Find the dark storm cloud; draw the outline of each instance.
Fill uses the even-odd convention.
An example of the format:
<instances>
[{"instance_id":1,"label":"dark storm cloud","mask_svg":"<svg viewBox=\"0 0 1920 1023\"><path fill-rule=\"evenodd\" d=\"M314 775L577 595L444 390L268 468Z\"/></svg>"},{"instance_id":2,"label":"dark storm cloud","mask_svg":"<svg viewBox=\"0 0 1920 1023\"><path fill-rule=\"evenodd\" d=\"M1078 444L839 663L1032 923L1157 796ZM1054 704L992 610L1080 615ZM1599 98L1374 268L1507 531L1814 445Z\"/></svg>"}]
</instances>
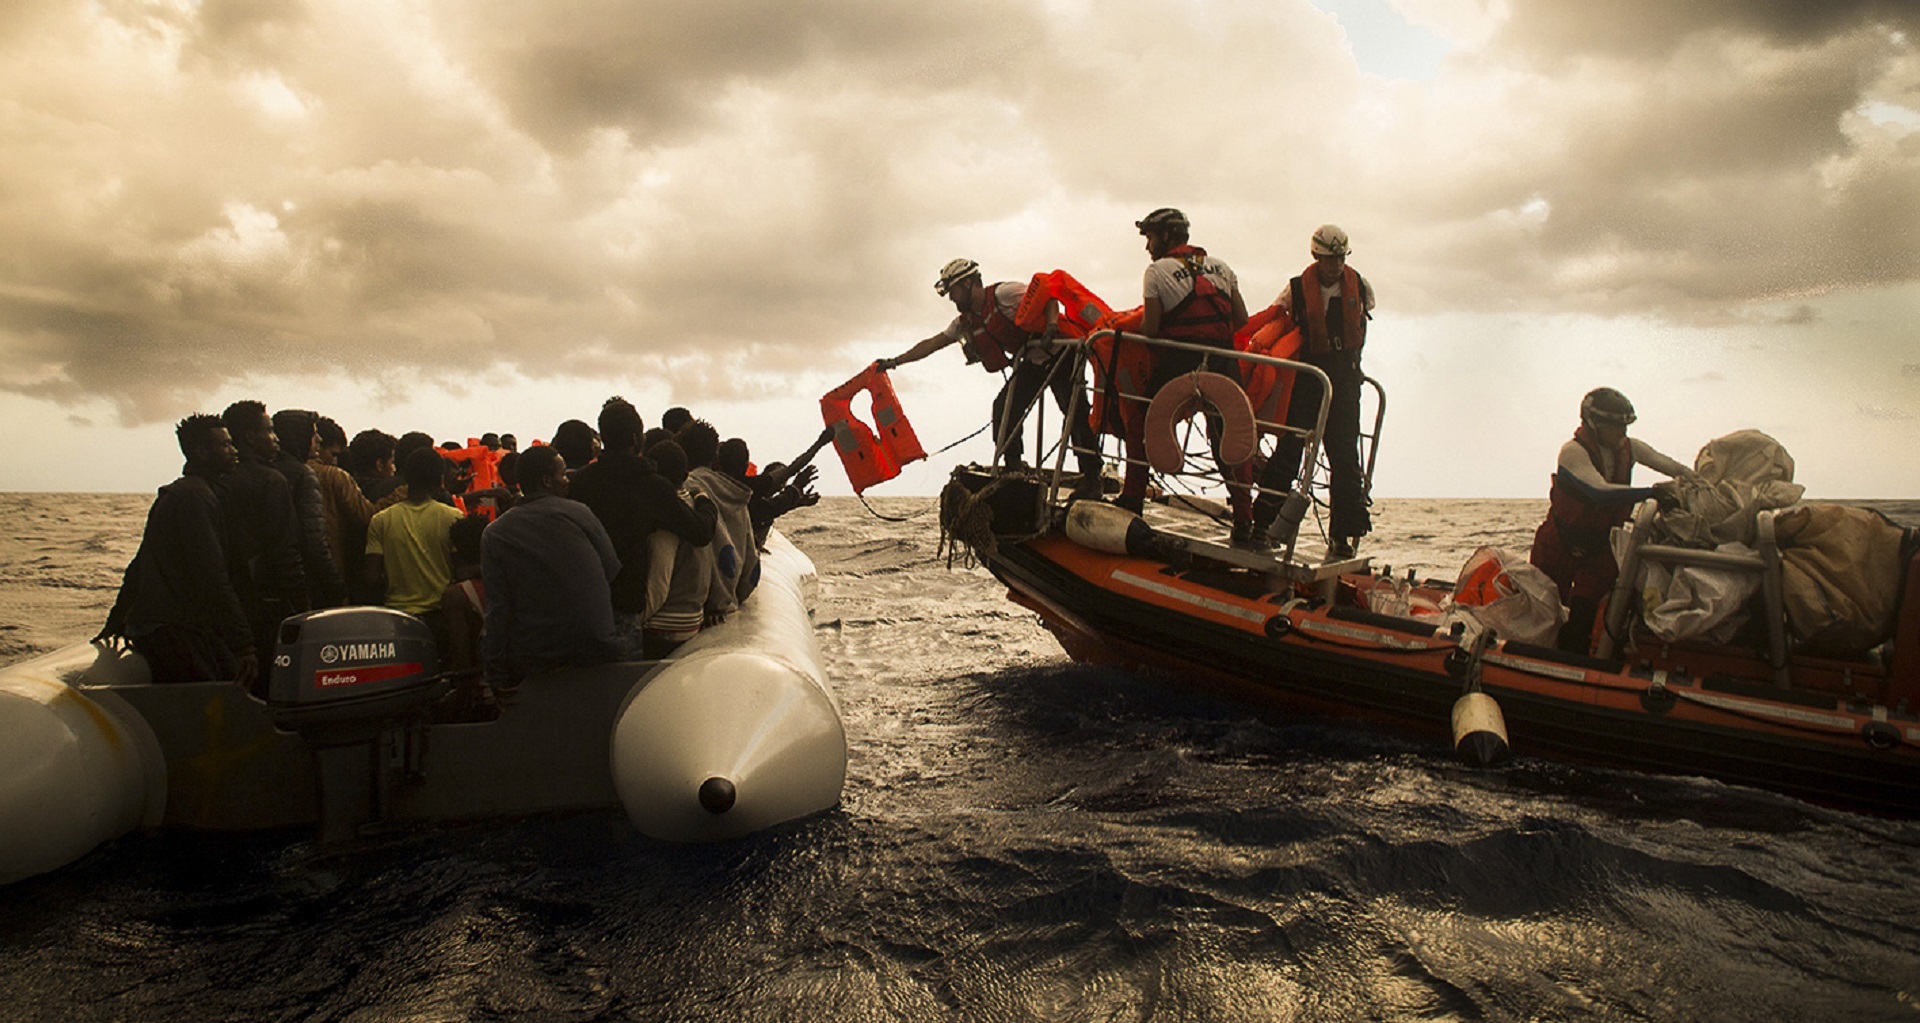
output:
<instances>
[{"instance_id":1,"label":"dark storm cloud","mask_svg":"<svg viewBox=\"0 0 1920 1023\"><path fill-rule=\"evenodd\" d=\"M1658 4L1627 11L1601 6L1522 3L1492 45L1468 61L1504 86L1495 105L1504 125L1441 122L1481 144L1441 143L1462 151L1473 173L1444 178L1440 187L1394 192L1390 178L1376 183L1452 265L1425 278L1408 266L1421 305L1446 306L1473 292L1493 306L1648 315L1709 323L1735 317L1743 304L1845 288L1887 285L1920 278L1920 215L1910 197L1920 193L1920 139L1909 125L1876 121L1876 103L1898 105L1910 92L1917 65L1910 41L1886 24L1896 16L1885 6L1853 5L1845 17L1795 13L1803 5Z\"/></svg>"},{"instance_id":2,"label":"dark storm cloud","mask_svg":"<svg viewBox=\"0 0 1920 1023\"><path fill-rule=\"evenodd\" d=\"M1240 268L1249 301L1264 304L1305 261L1305 234L1329 219L1347 226L1398 312L1550 310L1714 321L1761 300L1915 279L1920 136L1898 119L1920 96L1906 5L1527 3L1451 57L1435 82L1392 82L1359 74L1338 21L1301 0L968 6L848 0L831 4L437 1L414 5L317 0L0 5L0 389L67 402L106 396L128 420L159 419L249 373L354 374L369 387L406 387L489 361L537 376L645 374L691 399L756 396L829 359L894 353L951 315L928 288L934 266L964 252L1006 278L1066 265L1122 305L1136 299L1142 255L1130 222L1160 204L1186 207L1202 240Z\"/></svg>"},{"instance_id":3,"label":"dark storm cloud","mask_svg":"<svg viewBox=\"0 0 1920 1023\"><path fill-rule=\"evenodd\" d=\"M1818 43L1833 36L1859 31L1863 26L1883 26L1911 31L1920 28L1920 8L1907 0L1622 0L1598 4L1585 0L1513 0L1511 15L1493 38L1495 48L1521 60L1531 61L1600 55L1618 57L1673 55L1701 35L1752 36L1784 48Z\"/></svg>"},{"instance_id":4,"label":"dark storm cloud","mask_svg":"<svg viewBox=\"0 0 1920 1023\"><path fill-rule=\"evenodd\" d=\"M516 2L462 3L443 4L447 36L511 112L516 126L553 147L570 148L594 128L619 127L641 137L674 136L706 122L713 94L730 81L774 82L804 66L835 66L847 78L884 80L893 88L914 91L964 86L1017 61L1042 56L1033 49L1041 28L1026 5L901 4L895 0L838 0L824 3L771 4L756 0L716 0L702 4L636 3L631 0L573 0L535 5Z\"/></svg>"}]
</instances>

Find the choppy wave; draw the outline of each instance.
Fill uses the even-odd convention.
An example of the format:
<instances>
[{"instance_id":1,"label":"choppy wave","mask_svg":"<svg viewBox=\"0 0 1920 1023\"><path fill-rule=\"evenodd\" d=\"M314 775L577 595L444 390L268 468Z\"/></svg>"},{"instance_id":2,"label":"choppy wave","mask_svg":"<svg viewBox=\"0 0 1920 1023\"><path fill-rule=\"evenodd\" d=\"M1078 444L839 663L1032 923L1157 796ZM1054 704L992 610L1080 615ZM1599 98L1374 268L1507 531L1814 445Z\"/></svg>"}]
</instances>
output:
<instances>
[{"instance_id":1,"label":"choppy wave","mask_svg":"<svg viewBox=\"0 0 1920 1023\"><path fill-rule=\"evenodd\" d=\"M926 500L875 501L890 523L832 498L788 523L822 572L817 634L846 711L851 767L841 808L737 843L687 847L643 840L615 813L398 832L344 851L319 850L302 834L129 837L55 874L5 888L0 917L9 966L0 973L0 1020L751 1020L1606 1020L1908 1020L1920 1004L1919 824L1855 816L1720 783L1523 759L1503 772L1468 772L1435 745L1337 720L1276 720L1155 678L1073 663L982 569L946 569ZM16 541L0 560L1 641L28 651L91 633L137 535L146 497L14 497L32 503L33 543L62 551L50 564ZM1381 502L1375 557L1445 577L1481 542L1525 547L1542 502Z\"/></svg>"}]
</instances>

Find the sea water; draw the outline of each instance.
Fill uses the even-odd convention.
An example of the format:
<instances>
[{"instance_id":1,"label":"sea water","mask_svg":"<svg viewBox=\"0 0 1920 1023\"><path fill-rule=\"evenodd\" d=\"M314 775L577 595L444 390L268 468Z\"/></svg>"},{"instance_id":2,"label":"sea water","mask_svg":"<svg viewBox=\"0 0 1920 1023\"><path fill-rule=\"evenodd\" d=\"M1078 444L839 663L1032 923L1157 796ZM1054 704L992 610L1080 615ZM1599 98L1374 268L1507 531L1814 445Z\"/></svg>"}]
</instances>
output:
<instances>
[{"instance_id":1,"label":"sea water","mask_svg":"<svg viewBox=\"0 0 1920 1023\"><path fill-rule=\"evenodd\" d=\"M845 711L850 770L839 809L733 843L682 847L639 838L618 811L412 830L324 850L303 833L128 836L53 874L0 888L0 1021L786 1020L1061 1021L1448 1020L1920 1020L1920 823L1858 816L1717 782L1521 759L1502 771L1460 768L1444 745L1335 719L1286 719L1188 692L1169 679L1076 665L982 568L946 565L931 499L875 500L878 518L852 499L831 498L782 521L821 572L816 634ZM136 544L148 495L0 495L0 658L11 661L94 633ZM1376 507L1375 562L1446 579L1482 543L1525 550L1544 501L1382 501ZM1920 503L1880 504L1908 524L1920 524Z\"/></svg>"}]
</instances>

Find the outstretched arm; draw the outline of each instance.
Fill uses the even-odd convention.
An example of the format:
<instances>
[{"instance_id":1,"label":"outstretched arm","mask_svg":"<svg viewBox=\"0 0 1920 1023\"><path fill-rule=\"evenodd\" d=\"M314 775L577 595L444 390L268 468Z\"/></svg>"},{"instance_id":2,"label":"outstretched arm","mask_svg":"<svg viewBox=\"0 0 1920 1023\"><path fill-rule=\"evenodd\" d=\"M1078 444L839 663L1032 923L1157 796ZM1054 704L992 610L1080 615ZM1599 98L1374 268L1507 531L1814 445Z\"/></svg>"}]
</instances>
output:
<instances>
[{"instance_id":1,"label":"outstretched arm","mask_svg":"<svg viewBox=\"0 0 1920 1023\"><path fill-rule=\"evenodd\" d=\"M877 360L881 370L886 371L902 365L918 361L953 343L958 339L941 332L922 340L896 358Z\"/></svg>"},{"instance_id":2,"label":"outstretched arm","mask_svg":"<svg viewBox=\"0 0 1920 1023\"><path fill-rule=\"evenodd\" d=\"M1629 438L1635 462L1677 479L1692 479L1696 474L1690 467L1660 452L1645 442L1637 438Z\"/></svg>"}]
</instances>

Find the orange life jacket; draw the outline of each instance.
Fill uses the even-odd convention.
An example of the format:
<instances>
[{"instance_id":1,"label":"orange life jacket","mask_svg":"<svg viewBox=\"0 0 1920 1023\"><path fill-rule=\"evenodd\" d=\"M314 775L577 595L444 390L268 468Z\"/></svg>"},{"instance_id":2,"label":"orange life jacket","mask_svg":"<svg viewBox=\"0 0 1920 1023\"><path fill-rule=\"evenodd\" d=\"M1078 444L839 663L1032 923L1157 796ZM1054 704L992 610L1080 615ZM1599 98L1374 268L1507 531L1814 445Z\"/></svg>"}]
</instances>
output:
<instances>
[{"instance_id":1,"label":"orange life jacket","mask_svg":"<svg viewBox=\"0 0 1920 1023\"><path fill-rule=\"evenodd\" d=\"M1145 344L1108 335L1090 343L1088 359L1093 375L1093 389L1089 422L1095 432L1117 437L1140 436L1144 423L1148 396L1144 392L1153 371L1153 353ZM1137 333L1143 320L1144 307L1120 312L1110 312L1096 322L1095 329ZM1137 400L1126 399L1122 395L1136 396Z\"/></svg>"},{"instance_id":2,"label":"orange life jacket","mask_svg":"<svg viewBox=\"0 0 1920 1023\"><path fill-rule=\"evenodd\" d=\"M905 416L887 374L871 364L866 369L819 400L825 424L832 429L834 445L856 494L899 475L904 465L927 457ZM870 392L876 429L856 418L852 410L853 399L862 392Z\"/></svg>"},{"instance_id":3,"label":"orange life jacket","mask_svg":"<svg viewBox=\"0 0 1920 1023\"><path fill-rule=\"evenodd\" d=\"M1001 312L996 293L1004 282L986 286L982 291L984 311L967 310L960 314L963 335L961 344L969 362L979 362L987 372L997 373L1006 368L1023 349L1032 334Z\"/></svg>"},{"instance_id":4,"label":"orange life jacket","mask_svg":"<svg viewBox=\"0 0 1920 1023\"><path fill-rule=\"evenodd\" d=\"M1270 434L1279 434L1286 421L1295 371L1265 364L1248 362L1241 365L1241 375L1260 430ZM1291 360L1298 356L1302 343L1301 332L1286 311L1277 303L1254 314L1235 336L1235 349L1253 354Z\"/></svg>"},{"instance_id":5,"label":"orange life jacket","mask_svg":"<svg viewBox=\"0 0 1920 1023\"><path fill-rule=\"evenodd\" d=\"M1352 267L1343 265L1341 286L1342 336L1337 347L1329 333L1326 315L1327 301L1323 294L1316 266L1312 266L1290 282L1295 318L1301 325L1308 341L1308 351L1313 354L1326 354L1336 349L1358 351L1364 346L1367 320L1364 296L1358 273Z\"/></svg>"},{"instance_id":6,"label":"orange life jacket","mask_svg":"<svg viewBox=\"0 0 1920 1023\"><path fill-rule=\"evenodd\" d=\"M1060 302L1061 311L1057 323L1059 334L1066 337L1085 337L1105 317L1112 314L1112 309L1100 298L1062 269L1047 273L1035 274L1014 317L1015 324L1032 334L1039 334L1046 329L1045 311L1049 300Z\"/></svg>"},{"instance_id":7,"label":"orange life jacket","mask_svg":"<svg viewBox=\"0 0 1920 1023\"><path fill-rule=\"evenodd\" d=\"M1159 337L1182 342L1226 347L1234 335L1232 323L1233 309L1231 295L1218 287L1204 273L1206 251L1200 247L1182 244L1170 250L1166 256L1180 260L1193 283L1193 291L1170 309L1163 310L1158 331Z\"/></svg>"},{"instance_id":8,"label":"orange life jacket","mask_svg":"<svg viewBox=\"0 0 1920 1023\"><path fill-rule=\"evenodd\" d=\"M1590 500L1574 487L1561 485L1560 471L1556 471L1549 492L1550 515L1558 532L1568 545L1591 550L1606 549L1607 537L1613 526L1622 524L1631 517L1632 501L1597 503ZM1613 453L1611 472L1607 472L1598 441L1584 424L1576 429L1574 439L1587 453L1592 463L1610 484L1629 485L1634 463L1630 440L1624 438Z\"/></svg>"},{"instance_id":9,"label":"orange life jacket","mask_svg":"<svg viewBox=\"0 0 1920 1023\"><path fill-rule=\"evenodd\" d=\"M487 447L476 438L470 438L466 449L454 450L434 448L446 459L467 470L470 479L469 490L474 491L498 488L503 485L498 466L504 453ZM497 503L489 497L470 503L464 495L455 495L453 501L463 513L483 515L490 520L496 518L498 513Z\"/></svg>"}]
</instances>

